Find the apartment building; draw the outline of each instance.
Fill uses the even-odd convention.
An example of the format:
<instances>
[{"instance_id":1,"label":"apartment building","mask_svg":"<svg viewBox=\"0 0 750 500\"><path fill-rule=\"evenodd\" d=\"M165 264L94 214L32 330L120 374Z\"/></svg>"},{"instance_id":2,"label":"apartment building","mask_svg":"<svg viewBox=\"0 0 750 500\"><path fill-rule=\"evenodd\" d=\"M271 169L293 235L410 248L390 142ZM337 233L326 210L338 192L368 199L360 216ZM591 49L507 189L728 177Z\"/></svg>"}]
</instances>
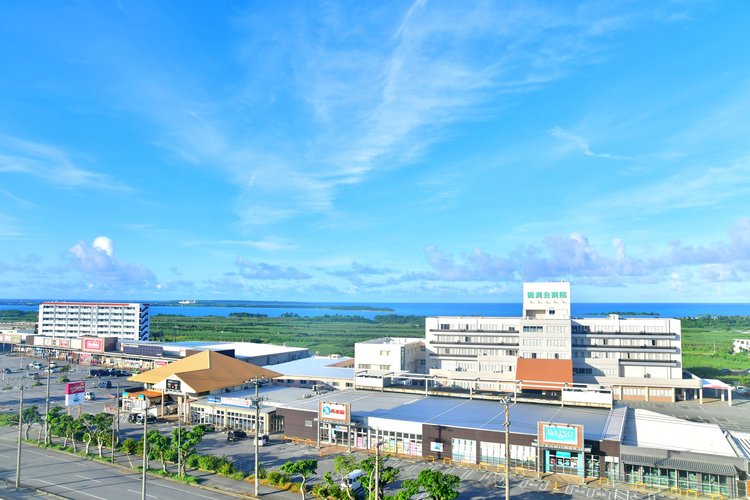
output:
<instances>
[{"instance_id":1,"label":"apartment building","mask_svg":"<svg viewBox=\"0 0 750 500\"><path fill-rule=\"evenodd\" d=\"M613 387L616 399L670 401L680 397L689 397L686 391L696 389L696 382L682 378L681 324L679 320L656 318L622 318L616 314L603 318L571 318L570 284L566 282L524 283L522 317L435 317L426 319L426 363L429 374L449 378L477 379L489 389L493 381L544 380L553 372L559 382L606 385ZM519 373L519 366L525 367L523 374Z\"/></svg>"},{"instance_id":2,"label":"apartment building","mask_svg":"<svg viewBox=\"0 0 750 500\"><path fill-rule=\"evenodd\" d=\"M358 370L375 370L399 373L403 372L418 373L426 373L425 346L423 339L386 337L357 343L355 345L355 365Z\"/></svg>"},{"instance_id":3,"label":"apartment building","mask_svg":"<svg viewBox=\"0 0 750 500\"><path fill-rule=\"evenodd\" d=\"M149 340L149 304L129 303L81 303L47 302L39 305L38 333L43 336L72 338L79 337L117 337L123 340Z\"/></svg>"}]
</instances>

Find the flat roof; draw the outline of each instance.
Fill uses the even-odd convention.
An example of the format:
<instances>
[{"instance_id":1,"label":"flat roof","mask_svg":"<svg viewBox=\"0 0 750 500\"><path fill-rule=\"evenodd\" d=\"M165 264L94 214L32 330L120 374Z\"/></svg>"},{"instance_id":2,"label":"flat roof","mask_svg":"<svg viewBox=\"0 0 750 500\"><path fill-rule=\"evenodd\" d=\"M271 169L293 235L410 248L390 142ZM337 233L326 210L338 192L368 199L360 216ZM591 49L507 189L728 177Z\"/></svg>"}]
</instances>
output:
<instances>
[{"instance_id":1,"label":"flat roof","mask_svg":"<svg viewBox=\"0 0 750 500\"><path fill-rule=\"evenodd\" d=\"M390 337L385 337L381 338L375 339L359 342L361 344L368 344L391 345L404 345L417 342L423 342L426 340L423 338L412 338Z\"/></svg>"},{"instance_id":2,"label":"flat roof","mask_svg":"<svg viewBox=\"0 0 750 500\"><path fill-rule=\"evenodd\" d=\"M309 348L282 346L272 344L245 342L222 342L220 343L214 342L212 343L205 343L201 346L206 349L234 349L236 357L249 357L266 355L287 352L309 351Z\"/></svg>"},{"instance_id":3,"label":"flat roof","mask_svg":"<svg viewBox=\"0 0 750 500\"><path fill-rule=\"evenodd\" d=\"M717 424L693 422L643 409L635 409L629 408L627 414L625 428L622 441L623 445L707 454L737 457L736 453L722 430Z\"/></svg>"},{"instance_id":4,"label":"flat roof","mask_svg":"<svg viewBox=\"0 0 750 500\"><path fill-rule=\"evenodd\" d=\"M332 391L326 394L277 406L318 413L318 402L350 403L352 416L356 421L371 418L418 422L427 424L504 432L504 406L499 401L494 401L395 393L385 393L363 390ZM549 422L563 424L584 424L584 438L592 441L617 440L621 439L621 428L612 424L624 410L619 408L613 410L592 408L568 407L562 408L548 405L524 403L511 403L510 408L510 429L512 433L537 435L539 422Z\"/></svg>"},{"instance_id":5,"label":"flat roof","mask_svg":"<svg viewBox=\"0 0 750 500\"><path fill-rule=\"evenodd\" d=\"M350 361L354 358L342 357L312 356L310 357L279 364L264 366L282 374L282 376L297 376L308 377L354 379L355 368L344 368L330 365L338 364L344 361Z\"/></svg>"}]
</instances>

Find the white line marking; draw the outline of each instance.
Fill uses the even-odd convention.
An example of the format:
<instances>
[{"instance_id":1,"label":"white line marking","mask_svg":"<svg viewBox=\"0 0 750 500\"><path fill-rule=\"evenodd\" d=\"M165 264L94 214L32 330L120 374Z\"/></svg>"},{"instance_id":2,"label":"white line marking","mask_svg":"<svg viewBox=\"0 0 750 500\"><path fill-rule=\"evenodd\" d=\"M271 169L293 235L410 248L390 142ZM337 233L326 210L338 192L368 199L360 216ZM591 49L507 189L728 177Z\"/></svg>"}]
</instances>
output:
<instances>
[{"instance_id":1,"label":"white line marking","mask_svg":"<svg viewBox=\"0 0 750 500\"><path fill-rule=\"evenodd\" d=\"M216 498L203 495L187 490L183 490L173 487L162 484L158 484L159 487L162 487L170 489L181 492L182 493L186 493L190 494L204 498L215 500L215 499Z\"/></svg>"},{"instance_id":2,"label":"white line marking","mask_svg":"<svg viewBox=\"0 0 750 500\"><path fill-rule=\"evenodd\" d=\"M142 493L141 492L128 489L127 491L132 492L138 494ZM147 497L156 498L158 497L148 494L146 494Z\"/></svg>"},{"instance_id":3,"label":"white line marking","mask_svg":"<svg viewBox=\"0 0 750 500\"><path fill-rule=\"evenodd\" d=\"M81 491L78 489L71 488L61 485L53 483L38 479L30 479L33 480L38 481L47 484L62 488L70 491L74 491L100 500L107 500L107 499Z\"/></svg>"},{"instance_id":4,"label":"white line marking","mask_svg":"<svg viewBox=\"0 0 750 500\"><path fill-rule=\"evenodd\" d=\"M98 482L102 482L99 480L97 480L90 478L79 475L76 475L76 477L77 477L91 481Z\"/></svg>"},{"instance_id":5,"label":"white line marking","mask_svg":"<svg viewBox=\"0 0 750 500\"><path fill-rule=\"evenodd\" d=\"M56 457L42 453L26 450L25 453L29 453L43 456L54 459L56 460L69 462L70 460Z\"/></svg>"}]
</instances>

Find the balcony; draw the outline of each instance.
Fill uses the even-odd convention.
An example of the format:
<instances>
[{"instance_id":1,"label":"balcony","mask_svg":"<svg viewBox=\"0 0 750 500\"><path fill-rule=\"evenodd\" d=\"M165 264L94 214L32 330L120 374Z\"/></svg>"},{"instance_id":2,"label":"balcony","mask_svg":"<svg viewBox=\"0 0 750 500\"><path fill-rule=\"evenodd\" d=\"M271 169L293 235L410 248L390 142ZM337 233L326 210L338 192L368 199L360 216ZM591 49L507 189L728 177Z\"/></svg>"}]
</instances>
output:
<instances>
[{"instance_id":1,"label":"balcony","mask_svg":"<svg viewBox=\"0 0 750 500\"><path fill-rule=\"evenodd\" d=\"M660 360L643 360L623 359L619 359L619 366L653 366L674 367L678 367L678 361Z\"/></svg>"},{"instance_id":2,"label":"balcony","mask_svg":"<svg viewBox=\"0 0 750 500\"><path fill-rule=\"evenodd\" d=\"M516 330L482 330L478 329L474 330L456 329L430 329L429 332L434 333L449 333L472 334L476 333L487 334L509 334L518 335L520 331Z\"/></svg>"},{"instance_id":3,"label":"balcony","mask_svg":"<svg viewBox=\"0 0 750 500\"><path fill-rule=\"evenodd\" d=\"M676 354L678 353L678 347L662 346L634 346L600 345L580 346L582 345L573 345L572 347L574 351L590 351L607 352L611 351L634 352L654 352Z\"/></svg>"}]
</instances>

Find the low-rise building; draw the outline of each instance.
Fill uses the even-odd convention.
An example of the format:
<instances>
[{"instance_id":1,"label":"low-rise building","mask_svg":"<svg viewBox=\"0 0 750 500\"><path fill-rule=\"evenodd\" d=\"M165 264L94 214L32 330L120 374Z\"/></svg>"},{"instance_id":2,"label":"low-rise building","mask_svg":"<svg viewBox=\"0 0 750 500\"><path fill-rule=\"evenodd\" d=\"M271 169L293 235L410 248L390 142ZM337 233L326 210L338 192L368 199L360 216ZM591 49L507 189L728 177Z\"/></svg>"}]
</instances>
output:
<instances>
[{"instance_id":1,"label":"low-rise building","mask_svg":"<svg viewBox=\"0 0 750 500\"><path fill-rule=\"evenodd\" d=\"M356 369L361 370L375 370L399 373L403 372L420 373L426 373L425 346L423 339L386 337L355 343L355 351Z\"/></svg>"},{"instance_id":2,"label":"low-rise building","mask_svg":"<svg viewBox=\"0 0 750 500\"><path fill-rule=\"evenodd\" d=\"M733 346L733 353L736 354L743 352L750 351L750 338L746 338L742 339L734 339Z\"/></svg>"}]
</instances>

